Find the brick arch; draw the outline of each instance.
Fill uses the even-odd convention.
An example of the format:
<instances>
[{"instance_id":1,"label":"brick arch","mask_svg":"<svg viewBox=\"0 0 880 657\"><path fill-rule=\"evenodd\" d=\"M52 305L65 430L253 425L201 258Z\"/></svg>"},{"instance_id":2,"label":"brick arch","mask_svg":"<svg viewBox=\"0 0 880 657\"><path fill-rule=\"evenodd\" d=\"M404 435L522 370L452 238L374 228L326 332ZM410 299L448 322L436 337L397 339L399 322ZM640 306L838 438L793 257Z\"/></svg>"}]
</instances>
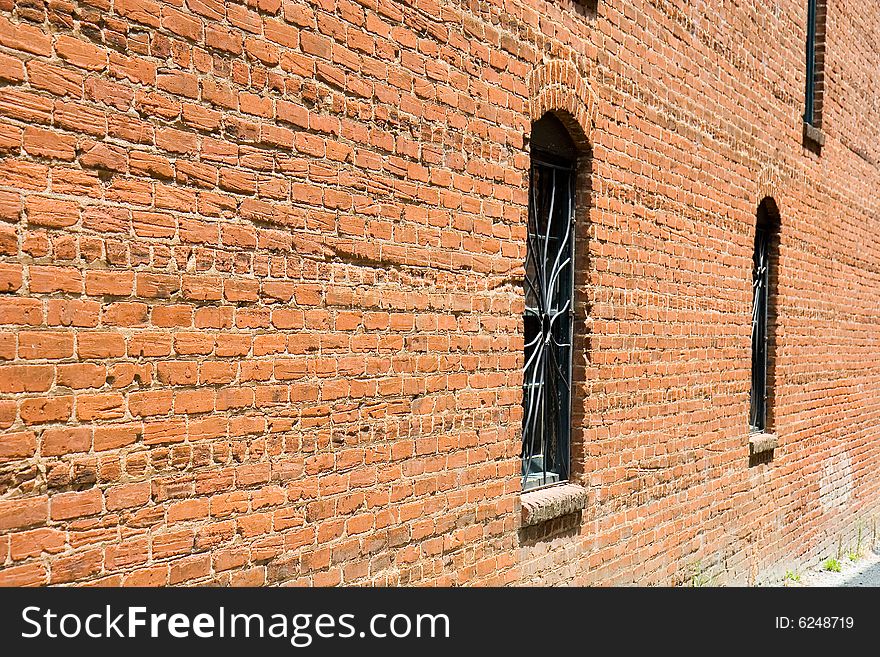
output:
<instances>
[{"instance_id":1,"label":"brick arch","mask_svg":"<svg viewBox=\"0 0 880 657\"><path fill-rule=\"evenodd\" d=\"M775 213L774 221L778 224L784 214L783 207L785 196L785 191L791 178L782 172L777 166L768 164L764 166L757 176L755 194L753 198L753 205L755 210L767 199L773 202Z\"/></svg>"},{"instance_id":2,"label":"brick arch","mask_svg":"<svg viewBox=\"0 0 880 657\"><path fill-rule=\"evenodd\" d=\"M586 151L590 149L598 105L597 97L572 62L561 60L552 60L539 66L530 73L527 80L530 101L529 106L531 122L536 121L550 111L558 117L569 131L579 150Z\"/></svg>"}]
</instances>

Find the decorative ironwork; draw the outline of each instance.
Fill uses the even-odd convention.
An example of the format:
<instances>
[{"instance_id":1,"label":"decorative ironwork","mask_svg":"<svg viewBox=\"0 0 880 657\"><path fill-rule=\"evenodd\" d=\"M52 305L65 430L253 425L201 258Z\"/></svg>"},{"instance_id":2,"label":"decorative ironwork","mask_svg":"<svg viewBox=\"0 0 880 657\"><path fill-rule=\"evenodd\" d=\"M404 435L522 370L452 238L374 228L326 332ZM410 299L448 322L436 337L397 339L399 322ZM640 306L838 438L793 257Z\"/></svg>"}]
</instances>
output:
<instances>
[{"instance_id":1,"label":"decorative ironwork","mask_svg":"<svg viewBox=\"0 0 880 657\"><path fill-rule=\"evenodd\" d=\"M750 430L754 432L766 430L767 402L768 321L769 283L769 246L771 233L766 227L759 225L756 230L755 245L753 260L753 303L752 326L752 372L750 402Z\"/></svg>"},{"instance_id":2,"label":"decorative ironwork","mask_svg":"<svg viewBox=\"0 0 880 657\"><path fill-rule=\"evenodd\" d=\"M525 344L523 444L523 490L567 480L569 473L569 447L571 416L571 382L574 264L574 162L532 151L525 285L524 338Z\"/></svg>"}]
</instances>

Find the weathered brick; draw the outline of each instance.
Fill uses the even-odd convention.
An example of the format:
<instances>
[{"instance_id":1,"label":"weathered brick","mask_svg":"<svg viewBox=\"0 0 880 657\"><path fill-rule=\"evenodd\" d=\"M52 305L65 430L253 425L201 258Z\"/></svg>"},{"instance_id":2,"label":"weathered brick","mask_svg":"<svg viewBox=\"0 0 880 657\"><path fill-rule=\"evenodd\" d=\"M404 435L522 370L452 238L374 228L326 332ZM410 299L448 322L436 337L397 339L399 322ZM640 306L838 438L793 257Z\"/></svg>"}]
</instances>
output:
<instances>
[{"instance_id":1,"label":"weathered brick","mask_svg":"<svg viewBox=\"0 0 880 657\"><path fill-rule=\"evenodd\" d=\"M124 336L120 333L110 332L80 332L77 336L77 352L79 357L83 359L89 359L115 357L124 355L126 349Z\"/></svg>"},{"instance_id":2,"label":"weathered brick","mask_svg":"<svg viewBox=\"0 0 880 657\"><path fill-rule=\"evenodd\" d=\"M109 488L105 493L106 506L108 511L113 511L121 509L143 506L151 499L151 486L149 482L141 482L143 483L125 484Z\"/></svg>"},{"instance_id":3,"label":"weathered brick","mask_svg":"<svg viewBox=\"0 0 880 657\"><path fill-rule=\"evenodd\" d=\"M73 160L75 156L76 139L74 136L66 135L29 125L24 132L24 148L27 153L33 156L51 158L69 161Z\"/></svg>"},{"instance_id":4,"label":"weathered brick","mask_svg":"<svg viewBox=\"0 0 880 657\"><path fill-rule=\"evenodd\" d=\"M75 335L71 332L53 331L21 331L18 337L19 342L18 353L20 358L27 359L57 359L73 356Z\"/></svg>"},{"instance_id":5,"label":"weathered brick","mask_svg":"<svg viewBox=\"0 0 880 657\"><path fill-rule=\"evenodd\" d=\"M60 557L51 562L50 570L50 584L59 584L88 579L100 573L102 568L103 554L100 549L94 549L83 552L79 552Z\"/></svg>"},{"instance_id":6,"label":"weathered brick","mask_svg":"<svg viewBox=\"0 0 880 657\"><path fill-rule=\"evenodd\" d=\"M67 35L59 35L55 41L55 51L61 59L65 60L77 67L93 71L103 70L107 65L108 59L107 53L93 44Z\"/></svg>"},{"instance_id":7,"label":"weathered brick","mask_svg":"<svg viewBox=\"0 0 880 657\"><path fill-rule=\"evenodd\" d=\"M12 432L6 432L0 435L0 462L6 462L23 458L29 458L34 455L36 448L36 438L34 433L30 431Z\"/></svg>"},{"instance_id":8,"label":"weathered brick","mask_svg":"<svg viewBox=\"0 0 880 657\"><path fill-rule=\"evenodd\" d=\"M34 399L27 399L22 401L19 408L19 415L26 424L38 424L56 422L65 422L70 419L73 407L73 396L57 396L48 398Z\"/></svg>"},{"instance_id":9,"label":"weathered brick","mask_svg":"<svg viewBox=\"0 0 880 657\"><path fill-rule=\"evenodd\" d=\"M31 497L22 499L0 500L0 530L5 531L36 526L46 524L48 517L48 496Z\"/></svg>"},{"instance_id":10,"label":"weathered brick","mask_svg":"<svg viewBox=\"0 0 880 657\"><path fill-rule=\"evenodd\" d=\"M4 0L0 29L0 352L0 584L592 585L685 583L697 566L726 584L746 583L816 558L870 525L880 500L869 476L876 468L877 295L876 184L880 128L869 92L880 68L872 35L880 14L870 3L839 3L817 58L816 132L802 124L804 10L793 0L745 9L733 3L708 22L660 4L506 2L503 20L484 7L419 0L375 4L294 0L89 1L72 15L64 3ZM566 149L575 161L574 262L559 280L574 283L569 476L588 492L541 508L574 512L521 528L541 494L522 493L523 370L529 326L524 285L536 171L531 156L542 142L533 125L547 113L556 117L553 158ZM764 199L778 221L780 250L771 256L770 423L778 444L767 463L750 456L748 447L774 439L749 437L753 256L758 208ZM820 0L818 39L824 40L827 3Z\"/></svg>"},{"instance_id":11,"label":"weathered brick","mask_svg":"<svg viewBox=\"0 0 880 657\"><path fill-rule=\"evenodd\" d=\"M25 208L30 225L51 227L56 228L71 226L79 222L79 207L75 202L45 197L29 196Z\"/></svg>"},{"instance_id":12,"label":"weathered brick","mask_svg":"<svg viewBox=\"0 0 880 657\"><path fill-rule=\"evenodd\" d=\"M29 267L29 284L31 292L36 293L68 292L81 293L83 285L81 272L76 269L68 267L40 266L33 265Z\"/></svg>"},{"instance_id":13,"label":"weathered brick","mask_svg":"<svg viewBox=\"0 0 880 657\"><path fill-rule=\"evenodd\" d=\"M51 54L52 48L51 36L39 28L25 23L13 23L4 17L0 17L0 44L11 49L25 52L36 55L47 56Z\"/></svg>"},{"instance_id":14,"label":"weathered brick","mask_svg":"<svg viewBox=\"0 0 880 657\"><path fill-rule=\"evenodd\" d=\"M46 456L57 456L71 454L79 452L88 452L91 446L92 430L88 427L61 427L45 429L41 437L41 455Z\"/></svg>"},{"instance_id":15,"label":"weathered brick","mask_svg":"<svg viewBox=\"0 0 880 657\"><path fill-rule=\"evenodd\" d=\"M57 553L63 551L66 541L65 533L56 529L43 528L10 534L10 555L13 560L20 560L32 557L37 557L44 553Z\"/></svg>"},{"instance_id":16,"label":"weathered brick","mask_svg":"<svg viewBox=\"0 0 880 657\"><path fill-rule=\"evenodd\" d=\"M103 498L100 489L94 488L90 490L80 492L58 493L52 496L50 502L50 515L53 520L64 520L89 516L101 513L103 506Z\"/></svg>"},{"instance_id":17,"label":"weathered brick","mask_svg":"<svg viewBox=\"0 0 880 657\"><path fill-rule=\"evenodd\" d=\"M4 569L2 583L5 586L36 586L48 584L48 573L45 566L41 563L37 562L32 562L22 565L9 567Z\"/></svg>"}]
</instances>

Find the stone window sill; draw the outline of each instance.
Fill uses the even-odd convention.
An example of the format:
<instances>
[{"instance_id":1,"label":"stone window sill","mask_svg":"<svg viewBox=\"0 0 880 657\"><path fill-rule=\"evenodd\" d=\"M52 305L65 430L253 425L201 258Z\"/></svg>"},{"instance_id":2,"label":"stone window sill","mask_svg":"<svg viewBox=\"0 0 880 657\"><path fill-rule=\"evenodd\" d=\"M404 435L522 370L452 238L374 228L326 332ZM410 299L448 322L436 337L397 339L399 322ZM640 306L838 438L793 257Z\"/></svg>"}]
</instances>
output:
<instances>
[{"instance_id":1,"label":"stone window sill","mask_svg":"<svg viewBox=\"0 0 880 657\"><path fill-rule=\"evenodd\" d=\"M521 497L522 511L522 526L525 527L541 523L582 510L587 505L588 491L584 487L571 483L566 483L541 489L524 492Z\"/></svg>"},{"instance_id":2,"label":"stone window sill","mask_svg":"<svg viewBox=\"0 0 880 657\"><path fill-rule=\"evenodd\" d=\"M760 454L771 451L777 447L778 443L778 436L773 433L758 432L749 435L750 456L754 456Z\"/></svg>"},{"instance_id":3,"label":"stone window sill","mask_svg":"<svg viewBox=\"0 0 880 657\"><path fill-rule=\"evenodd\" d=\"M814 145L820 147L824 146L825 140L825 136L822 130L808 123L804 122L803 127L803 131L804 139L806 142Z\"/></svg>"}]
</instances>

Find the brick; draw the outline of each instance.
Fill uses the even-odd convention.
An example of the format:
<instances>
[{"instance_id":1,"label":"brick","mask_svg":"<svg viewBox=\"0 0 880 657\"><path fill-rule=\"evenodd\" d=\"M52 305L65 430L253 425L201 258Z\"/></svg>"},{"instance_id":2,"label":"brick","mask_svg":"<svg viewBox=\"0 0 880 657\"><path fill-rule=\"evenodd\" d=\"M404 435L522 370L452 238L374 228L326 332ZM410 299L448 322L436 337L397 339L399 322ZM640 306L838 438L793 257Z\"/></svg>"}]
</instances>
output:
<instances>
[{"instance_id":1,"label":"brick","mask_svg":"<svg viewBox=\"0 0 880 657\"><path fill-rule=\"evenodd\" d=\"M108 511L112 511L142 506L148 503L151 497L151 486L149 482L132 484L125 484L109 488L105 493L106 506Z\"/></svg>"},{"instance_id":2,"label":"brick","mask_svg":"<svg viewBox=\"0 0 880 657\"><path fill-rule=\"evenodd\" d=\"M80 155L79 160L83 167L89 168L102 169L113 172L121 173L127 171L127 154L125 150L118 146L101 142L85 142L81 147L82 154Z\"/></svg>"},{"instance_id":3,"label":"brick","mask_svg":"<svg viewBox=\"0 0 880 657\"><path fill-rule=\"evenodd\" d=\"M106 326L114 326L127 327L146 326L148 322L148 305L138 302L117 302L110 304L105 304L103 308L102 321Z\"/></svg>"},{"instance_id":4,"label":"brick","mask_svg":"<svg viewBox=\"0 0 880 657\"><path fill-rule=\"evenodd\" d=\"M22 270L21 265L0 265L0 292L14 292L21 289L23 281Z\"/></svg>"},{"instance_id":5,"label":"brick","mask_svg":"<svg viewBox=\"0 0 880 657\"><path fill-rule=\"evenodd\" d=\"M96 327L100 320L100 304L96 302L75 300L60 300L52 299L46 302L46 323L51 326L68 326L92 328Z\"/></svg>"},{"instance_id":6,"label":"brick","mask_svg":"<svg viewBox=\"0 0 880 657\"><path fill-rule=\"evenodd\" d=\"M86 359L116 357L124 355L126 350L125 339L121 333L107 332L80 332L77 336L77 353L80 358Z\"/></svg>"},{"instance_id":7,"label":"brick","mask_svg":"<svg viewBox=\"0 0 880 657\"><path fill-rule=\"evenodd\" d=\"M132 294L134 286L135 277L133 273L121 271L88 271L85 275L85 291L87 295L94 296L128 296Z\"/></svg>"},{"instance_id":8,"label":"brick","mask_svg":"<svg viewBox=\"0 0 880 657\"><path fill-rule=\"evenodd\" d=\"M187 554L192 550L194 543L194 533L190 530L181 530L174 532L165 532L154 535L152 541L152 553L154 559L161 559L180 555Z\"/></svg>"},{"instance_id":9,"label":"brick","mask_svg":"<svg viewBox=\"0 0 880 657\"><path fill-rule=\"evenodd\" d=\"M192 15L181 12L169 7L163 7L162 12L162 27L179 36L194 41L198 41L202 33L202 21Z\"/></svg>"},{"instance_id":10,"label":"brick","mask_svg":"<svg viewBox=\"0 0 880 657\"><path fill-rule=\"evenodd\" d=\"M170 161L167 158L149 153L134 151L129 153L129 168L131 173L135 175L146 175L155 178L168 180L173 177L174 171Z\"/></svg>"},{"instance_id":11,"label":"brick","mask_svg":"<svg viewBox=\"0 0 880 657\"><path fill-rule=\"evenodd\" d=\"M47 56L51 54L52 48L51 37L37 27L23 23L13 23L4 17L0 17L0 44L8 48L36 55Z\"/></svg>"},{"instance_id":12,"label":"brick","mask_svg":"<svg viewBox=\"0 0 880 657\"><path fill-rule=\"evenodd\" d=\"M0 379L0 391L6 393L45 392L52 386L55 376L54 367L47 365L1 365L0 370L1 374Z\"/></svg>"},{"instance_id":13,"label":"brick","mask_svg":"<svg viewBox=\"0 0 880 657\"><path fill-rule=\"evenodd\" d=\"M65 422L70 419L73 408L73 397L69 396L57 397L34 399L27 399L22 401L19 408L19 414L22 420L29 425L56 422Z\"/></svg>"},{"instance_id":14,"label":"brick","mask_svg":"<svg viewBox=\"0 0 880 657\"><path fill-rule=\"evenodd\" d=\"M102 233L128 233L131 224L128 210L123 208L103 207L96 207L92 206L84 209L82 213L82 224L84 228Z\"/></svg>"},{"instance_id":15,"label":"brick","mask_svg":"<svg viewBox=\"0 0 880 657\"><path fill-rule=\"evenodd\" d=\"M33 126L27 126L24 132L24 149L29 155L71 161L75 158L76 138L72 136L62 134Z\"/></svg>"},{"instance_id":16,"label":"brick","mask_svg":"<svg viewBox=\"0 0 880 657\"><path fill-rule=\"evenodd\" d=\"M239 55L243 52L243 39L241 35L232 30L226 29L224 27L211 24L205 26L205 42L208 47L227 52L232 54Z\"/></svg>"},{"instance_id":17,"label":"brick","mask_svg":"<svg viewBox=\"0 0 880 657\"><path fill-rule=\"evenodd\" d=\"M124 415L123 396L116 393L109 393L107 394L79 395L76 399L76 416L81 421L109 420L122 418Z\"/></svg>"},{"instance_id":18,"label":"brick","mask_svg":"<svg viewBox=\"0 0 880 657\"><path fill-rule=\"evenodd\" d=\"M155 84L156 76L156 64L147 60L136 57L127 57L115 52L110 52L110 72L113 77L133 82L151 86Z\"/></svg>"},{"instance_id":19,"label":"brick","mask_svg":"<svg viewBox=\"0 0 880 657\"><path fill-rule=\"evenodd\" d=\"M71 357L74 351L74 334L70 332L52 331L41 331L37 332L23 331L19 333L19 342L18 353L20 358L29 359L55 359Z\"/></svg>"},{"instance_id":20,"label":"brick","mask_svg":"<svg viewBox=\"0 0 880 657\"><path fill-rule=\"evenodd\" d=\"M89 451L91 446L92 432L89 427L63 427L59 428L48 428L42 433L40 450L42 456L58 456Z\"/></svg>"},{"instance_id":21,"label":"brick","mask_svg":"<svg viewBox=\"0 0 880 657\"><path fill-rule=\"evenodd\" d=\"M117 570L125 570L137 566L145 565L149 559L149 539L145 537L139 538L129 539L118 545L113 545L106 548L104 554L104 565L105 569L110 571Z\"/></svg>"},{"instance_id":22,"label":"brick","mask_svg":"<svg viewBox=\"0 0 880 657\"><path fill-rule=\"evenodd\" d=\"M134 417L145 417L159 415L166 415L171 411L173 398L171 390L159 391L133 392L128 395L128 405L129 413Z\"/></svg>"},{"instance_id":23,"label":"brick","mask_svg":"<svg viewBox=\"0 0 880 657\"><path fill-rule=\"evenodd\" d=\"M31 563L5 568L0 575L0 585L13 587L38 586L47 584L48 578L48 572L42 563L31 562Z\"/></svg>"},{"instance_id":24,"label":"brick","mask_svg":"<svg viewBox=\"0 0 880 657\"><path fill-rule=\"evenodd\" d=\"M87 100L112 107L118 110L125 111L131 107L134 97L133 92L125 86L116 83L103 80L90 76L84 81L84 95ZM115 117L108 122L108 132L116 136L119 132L120 121ZM132 138L137 139L136 132Z\"/></svg>"},{"instance_id":25,"label":"brick","mask_svg":"<svg viewBox=\"0 0 880 657\"><path fill-rule=\"evenodd\" d=\"M0 360L4 360L9 361L15 359L16 343L16 335L10 331L5 333L0 333Z\"/></svg>"},{"instance_id":26,"label":"brick","mask_svg":"<svg viewBox=\"0 0 880 657\"><path fill-rule=\"evenodd\" d=\"M67 130L80 132L90 136L103 137L107 132L107 121L106 114L97 109L72 102L66 102L56 101L54 108L54 120L56 126ZM85 140L84 145L90 146L89 142Z\"/></svg>"},{"instance_id":27,"label":"brick","mask_svg":"<svg viewBox=\"0 0 880 657\"><path fill-rule=\"evenodd\" d=\"M174 235L176 231L176 221L173 216L159 213L145 212L132 212L134 230L140 237L170 237Z\"/></svg>"},{"instance_id":28,"label":"brick","mask_svg":"<svg viewBox=\"0 0 880 657\"><path fill-rule=\"evenodd\" d=\"M22 208L21 198L16 192L0 192L0 220L11 222L17 222L20 216Z\"/></svg>"},{"instance_id":29,"label":"brick","mask_svg":"<svg viewBox=\"0 0 880 657\"><path fill-rule=\"evenodd\" d=\"M43 528L10 535L10 555L14 561L33 557L37 557L45 553L54 554L63 551L66 541L64 532L54 529Z\"/></svg>"},{"instance_id":30,"label":"brick","mask_svg":"<svg viewBox=\"0 0 880 657\"><path fill-rule=\"evenodd\" d=\"M175 397L175 408L176 412L184 414L192 414L205 413L213 411L215 407L215 393L210 390L179 391ZM196 440L203 437L199 432L204 428L200 425L190 423L190 438Z\"/></svg>"},{"instance_id":31,"label":"brick","mask_svg":"<svg viewBox=\"0 0 880 657\"><path fill-rule=\"evenodd\" d=\"M176 294L180 289L180 280L179 276L158 274L138 274L136 280L136 293L139 297L146 298L168 298Z\"/></svg>"},{"instance_id":32,"label":"brick","mask_svg":"<svg viewBox=\"0 0 880 657\"><path fill-rule=\"evenodd\" d=\"M8 462L15 459L28 458L32 457L36 450L36 438L34 433L30 431L21 431L12 433L6 432L0 435L0 462Z\"/></svg>"},{"instance_id":33,"label":"brick","mask_svg":"<svg viewBox=\"0 0 880 657\"><path fill-rule=\"evenodd\" d=\"M168 509L167 516L167 520L169 523L195 519L203 519L208 517L208 508L209 510L208 500L204 499L197 499L193 500L187 500L171 504Z\"/></svg>"},{"instance_id":34,"label":"brick","mask_svg":"<svg viewBox=\"0 0 880 657\"><path fill-rule=\"evenodd\" d=\"M141 333L131 338L128 342L128 353L131 356L148 357L158 357L171 355L172 347L172 335L163 333Z\"/></svg>"},{"instance_id":35,"label":"brick","mask_svg":"<svg viewBox=\"0 0 880 657\"><path fill-rule=\"evenodd\" d=\"M107 381L107 373L106 368L102 365L87 363L77 363L56 366L56 381L59 386L75 389L98 388L102 387Z\"/></svg>"},{"instance_id":36,"label":"brick","mask_svg":"<svg viewBox=\"0 0 880 657\"><path fill-rule=\"evenodd\" d=\"M124 577L123 586L135 586L139 587L156 586L162 586L168 584L168 572L169 566L166 564L164 565L153 566L132 571L132 572Z\"/></svg>"},{"instance_id":37,"label":"brick","mask_svg":"<svg viewBox=\"0 0 880 657\"><path fill-rule=\"evenodd\" d=\"M74 202L51 198L32 196L28 198L25 206L29 224L56 228L72 226L79 221L79 206Z\"/></svg>"},{"instance_id":38,"label":"brick","mask_svg":"<svg viewBox=\"0 0 880 657\"><path fill-rule=\"evenodd\" d=\"M150 0L120 0L115 7L120 14L136 22L155 28L160 27L161 4Z\"/></svg>"},{"instance_id":39,"label":"brick","mask_svg":"<svg viewBox=\"0 0 880 657\"><path fill-rule=\"evenodd\" d=\"M195 134L171 128L167 128L156 131L156 146L161 149L173 153L183 155L192 155L196 153L198 148L198 140ZM166 79L166 86L178 85L184 87L187 92L189 98L197 98L197 82L193 77L183 79Z\"/></svg>"},{"instance_id":40,"label":"brick","mask_svg":"<svg viewBox=\"0 0 880 657\"><path fill-rule=\"evenodd\" d=\"M103 499L100 489L93 488L87 491L56 494L50 498L50 517L54 520L63 520L84 517L101 513L103 506Z\"/></svg>"},{"instance_id":41,"label":"brick","mask_svg":"<svg viewBox=\"0 0 880 657\"><path fill-rule=\"evenodd\" d=\"M211 559L210 555L198 555L175 561L170 567L169 584L176 585L195 579L206 577L211 574Z\"/></svg>"},{"instance_id":42,"label":"brick","mask_svg":"<svg viewBox=\"0 0 880 657\"><path fill-rule=\"evenodd\" d=\"M10 324L22 326L38 326L43 323L43 315L42 304L38 301L34 299L21 299L12 297L10 298L0 299L0 324Z\"/></svg>"},{"instance_id":43,"label":"brick","mask_svg":"<svg viewBox=\"0 0 880 657\"><path fill-rule=\"evenodd\" d=\"M60 584L87 579L100 573L103 560L103 553L99 548L61 557L53 561L50 567L50 584Z\"/></svg>"},{"instance_id":44,"label":"brick","mask_svg":"<svg viewBox=\"0 0 880 657\"><path fill-rule=\"evenodd\" d=\"M209 19L211 22L218 21L222 21L225 17L224 3L220 0L192 0L192 2L188 3L188 7L195 13Z\"/></svg>"},{"instance_id":45,"label":"brick","mask_svg":"<svg viewBox=\"0 0 880 657\"><path fill-rule=\"evenodd\" d=\"M62 292L81 293L83 288L82 274L79 270L69 267L62 267L30 265L29 270L29 285L31 293L45 293Z\"/></svg>"},{"instance_id":46,"label":"brick","mask_svg":"<svg viewBox=\"0 0 880 657\"><path fill-rule=\"evenodd\" d=\"M12 153L19 154L21 146L23 133L22 128L12 125L0 125L0 153ZM14 192L4 192L2 197L5 204L7 198L13 198L17 199L18 195ZM4 215L0 215L4 217L4 220L9 220Z\"/></svg>"},{"instance_id":47,"label":"brick","mask_svg":"<svg viewBox=\"0 0 880 657\"><path fill-rule=\"evenodd\" d=\"M194 75L178 71L170 71L164 72L160 70L157 75L157 87L162 90L174 95L193 99L198 98L199 89L198 78ZM171 131L164 133L169 135Z\"/></svg>"},{"instance_id":48,"label":"brick","mask_svg":"<svg viewBox=\"0 0 880 657\"><path fill-rule=\"evenodd\" d=\"M142 428L138 425L106 425L96 427L94 431L94 447L95 451L100 451L116 449L135 443L139 439L142 434Z\"/></svg>"},{"instance_id":49,"label":"brick","mask_svg":"<svg viewBox=\"0 0 880 657\"><path fill-rule=\"evenodd\" d=\"M15 401L8 400L0 403L0 428L5 429L9 428L15 423L17 415Z\"/></svg>"},{"instance_id":50,"label":"brick","mask_svg":"<svg viewBox=\"0 0 880 657\"><path fill-rule=\"evenodd\" d=\"M92 71L98 71L107 67L108 59L107 53L91 43L77 39L67 35L60 35L55 41L55 51L60 58L78 67Z\"/></svg>"},{"instance_id":51,"label":"brick","mask_svg":"<svg viewBox=\"0 0 880 657\"><path fill-rule=\"evenodd\" d=\"M6 531L14 529L20 529L42 525L48 521L48 499L45 495L21 499L0 500L0 530Z\"/></svg>"},{"instance_id":52,"label":"brick","mask_svg":"<svg viewBox=\"0 0 880 657\"><path fill-rule=\"evenodd\" d=\"M186 439L187 431L186 424L181 420L170 420L166 421L152 422L144 426L143 439L145 444L151 445L181 442Z\"/></svg>"}]
</instances>

